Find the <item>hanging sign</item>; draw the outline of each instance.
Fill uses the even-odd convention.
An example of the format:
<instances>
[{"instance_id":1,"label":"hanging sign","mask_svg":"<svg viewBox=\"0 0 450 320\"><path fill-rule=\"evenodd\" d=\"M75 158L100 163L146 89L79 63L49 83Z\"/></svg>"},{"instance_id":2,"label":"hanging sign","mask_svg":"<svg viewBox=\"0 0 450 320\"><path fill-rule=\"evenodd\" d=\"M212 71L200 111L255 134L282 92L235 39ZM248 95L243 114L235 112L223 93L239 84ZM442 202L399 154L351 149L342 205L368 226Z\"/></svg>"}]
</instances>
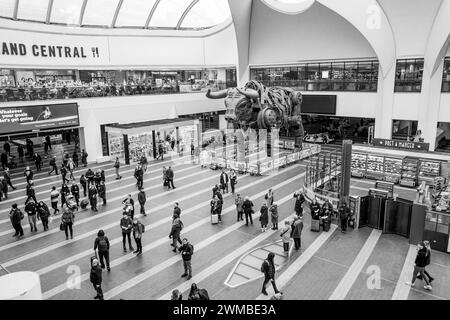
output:
<instances>
[{"instance_id":1,"label":"hanging sign","mask_svg":"<svg viewBox=\"0 0 450 320\"><path fill-rule=\"evenodd\" d=\"M373 141L373 145L376 146L380 147L396 149L411 150L428 151L429 149L429 143L414 142L399 140L384 139L380 139L374 138Z\"/></svg>"}]
</instances>

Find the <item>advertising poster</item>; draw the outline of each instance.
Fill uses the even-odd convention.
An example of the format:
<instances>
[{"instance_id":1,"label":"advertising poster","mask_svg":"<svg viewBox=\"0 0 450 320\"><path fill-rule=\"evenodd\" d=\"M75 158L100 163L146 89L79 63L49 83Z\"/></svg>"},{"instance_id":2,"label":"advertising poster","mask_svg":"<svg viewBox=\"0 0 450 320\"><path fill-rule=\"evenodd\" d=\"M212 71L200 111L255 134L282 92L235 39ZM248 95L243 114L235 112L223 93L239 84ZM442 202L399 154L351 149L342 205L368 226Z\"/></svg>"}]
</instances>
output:
<instances>
[{"instance_id":1,"label":"advertising poster","mask_svg":"<svg viewBox=\"0 0 450 320\"><path fill-rule=\"evenodd\" d=\"M40 105L20 107L5 107L0 108L0 134L38 130L43 130L57 128L79 126L78 103L67 103L65 104L58 104Z\"/></svg>"}]
</instances>

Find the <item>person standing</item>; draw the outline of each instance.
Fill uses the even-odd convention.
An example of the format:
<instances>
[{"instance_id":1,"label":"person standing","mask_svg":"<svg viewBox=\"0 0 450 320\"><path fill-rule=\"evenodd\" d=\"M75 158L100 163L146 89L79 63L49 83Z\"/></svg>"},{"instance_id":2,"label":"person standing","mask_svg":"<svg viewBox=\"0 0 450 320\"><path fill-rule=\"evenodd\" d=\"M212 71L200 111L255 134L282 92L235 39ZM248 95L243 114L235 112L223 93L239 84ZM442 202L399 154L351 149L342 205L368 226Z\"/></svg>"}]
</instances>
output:
<instances>
[{"instance_id":1,"label":"person standing","mask_svg":"<svg viewBox=\"0 0 450 320\"><path fill-rule=\"evenodd\" d=\"M91 208L94 212L98 212L97 205L97 193L98 195L97 188L93 185L92 184L89 188L89 200Z\"/></svg>"},{"instance_id":2,"label":"person standing","mask_svg":"<svg viewBox=\"0 0 450 320\"><path fill-rule=\"evenodd\" d=\"M162 171L163 183L163 187L164 187L168 186L167 171L166 167L164 165L162 169L163 173Z\"/></svg>"},{"instance_id":3,"label":"person standing","mask_svg":"<svg viewBox=\"0 0 450 320\"><path fill-rule=\"evenodd\" d=\"M235 191L235 187L237 183L237 176L233 168L230 173L230 181L231 191L234 196Z\"/></svg>"},{"instance_id":4,"label":"person standing","mask_svg":"<svg viewBox=\"0 0 450 320\"><path fill-rule=\"evenodd\" d=\"M28 202L25 206L25 212L27 213L28 219L30 226L31 232L33 232L37 231L36 225L37 217L37 207L36 202L32 201L30 202Z\"/></svg>"},{"instance_id":5,"label":"person standing","mask_svg":"<svg viewBox=\"0 0 450 320\"><path fill-rule=\"evenodd\" d=\"M426 285L423 287L427 290L432 290L432 285L431 287L430 283L424 273L425 268L427 260L427 248L422 244L424 243L419 243L417 247L418 252L417 253L415 261L415 264L413 272L412 280L410 283L406 281L406 284L412 286L410 287L415 287L415 282L418 274L420 274L421 278L425 281Z\"/></svg>"},{"instance_id":6,"label":"person standing","mask_svg":"<svg viewBox=\"0 0 450 320\"><path fill-rule=\"evenodd\" d=\"M269 207L273 205L274 201L274 195L272 189L269 189L265 196L265 200L267 201L267 204Z\"/></svg>"},{"instance_id":7,"label":"person standing","mask_svg":"<svg viewBox=\"0 0 450 320\"><path fill-rule=\"evenodd\" d=\"M99 262L97 258L93 258L91 262L90 280L93 285L95 290L96 290L97 294L93 299L104 300L103 296L103 292L101 287L102 281L102 269L99 265Z\"/></svg>"},{"instance_id":8,"label":"person standing","mask_svg":"<svg viewBox=\"0 0 450 320\"><path fill-rule=\"evenodd\" d=\"M218 198L217 194L216 194L210 203L211 209L211 214L213 215L217 215L218 221L220 223L222 222L221 218L222 204L221 200Z\"/></svg>"},{"instance_id":9,"label":"person standing","mask_svg":"<svg viewBox=\"0 0 450 320\"><path fill-rule=\"evenodd\" d=\"M103 200L103 204L101 205L105 206L107 202L106 199L106 186L104 182L102 181L101 181L98 187L98 193L99 197Z\"/></svg>"},{"instance_id":10,"label":"person standing","mask_svg":"<svg viewBox=\"0 0 450 320\"><path fill-rule=\"evenodd\" d=\"M10 150L10 143L9 145L8 141L5 142L3 147L7 155L9 156L11 155Z\"/></svg>"},{"instance_id":11,"label":"person standing","mask_svg":"<svg viewBox=\"0 0 450 320\"><path fill-rule=\"evenodd\" d=\"M303 216L303 205L305 201L305 198L303 192L294 193L295 203L294 209L297 216Z\"/></svg>"},{"instance_id":12,"label":"person standing","mask_svg":"<svg viewBox=\"0 0 450 320\"><path fill-rule=\"evenodd\" d=\"M311 202L310 207L311 219L314 220L319 220L320 216L320 206L317 202L316 198L314 197Z\"/></svg>"},{"instance_id":13,"label":"person standing","mask_svg":"<svg viewBox=\"0 0 450 320\"><path fill-rule=\"evenodd\" d=\"M85 177L87 181L87 187L89 190L90 185L93 185L94 183L94 179L95 175L93 171L90 168L86 171L85 176Z\"/></svg>"},{"instance_id":14,"label":"person standing","mask_svg":"<svg viewBox=\"0 0 450 320\"><path fill-rule=\"evenodd\" d=\"M33 160L35 164L36 168L38 172L41 171L42 160L41 156L37 153L35 153L33 157Z\"/></svg>"},{"instance_id":15,"label":"person standing","mask_svg":"<svg viewBox=\"0 0 450 320\"><path fill-rule=\"evenodd\" d=\"M35 191L33 187L34 183L32 181L30 185L29 183L26 188L26 192L27 198L25 202L25 206L30 200L30 199L37 203L37 200L35 195Z\"/></svg>"},{"instance_id":16,"label":"person standing","mask_svg":"<svg viewBox=\"0 0 450 320\"><path fill-rule=\"evenodd\" d=\"M183 238L183 243L179 250L180 251L182 256L184 269L184 273L180 276L183 277L187 277L186 280L190 280L192 277L192 271L191 260L193 253L194 249L192 245L189 242L187 238Z\"/></svg>"},{"instance_id":17,"label":"person standing","mask_svg":"<svg viewBox=\"0 0 450 320\"><path fill-rule=\"evenodd\" d=\"M147 171L148 161L147 156L146 158L145 153L143 153L141 158L140 161L142 168L143 172L145 173Z\"/></svg>"},{"instance_id":18,"label":"person standing","mask_svg":"<svg viewBox=\"0 0 450 320\"><path fill-rule=\"evenodd\" d=\"M1 158L1 162L3 170L5 170L8 166L8 154L7 156L6 152L2 152L0 158Z\"/></svg>"},{"instance_id":19,"label":"person standing","mask_svg":"<svg viewBox=\"0 0 450 320\"><path fill-rule=\"evenodd\" d=\"M236 209L237 213L237 221L243 221L243 213L244 215L243 206L244 201L239 193L237 196L235 200Z\"/></svg>"},{"instance_id":20,"label":"person standing","mask_svg":"<svg viewBox=\"0 0 450 320\"><path fill-rule=\"evenodd\" d=\"M94 252L97 250L100 263L101 263L101 268L105 270L105 261L106 263L106 267L109 272L110 270L110 255L109 257L110 244L109 240L105 235L104 231L103 230L99 230L97 234L97 237L94 244Z\"/></svg>"},{"instance_id":21,"label":"person standing","mask_svg":"<svg viewBox=\"0 0 450 320\"><path fill-rule=\"evenodd\" d=\"M4 172L4 175L3 176L7 184L14 190L16 190L16 187L13 186L11 180L11 175L9 169L10 168L6 168Z\"/></svg>"},{"instance_id":22,"label":"person standing","mask_svg":"<svg viewBox=\"0 0 450 320\"><path fill-rule=\"evenodd\" d=\"M47 231L48 229L48 225L50 214L50 212L48 206L42 201L40 201L37 206L38 213L38 217L42 222L43 228L44 226L44 231Z\"/></svg>"},{"instance_id":23,"label":"person standing","mask_svg":"<svg viewBox=\"0 0 450 320\"><path fill-rule=\"evenodd\" d=\"M74 182L73 181L71 188L71 192L75 199L77 204L77 206L79 206L80 192L78 185Z\"/></svg>"},{"instance_id":24,"label":"person standing","mask_svg":"<svg viewBox=\"0 0 450 320\"><path fill-rule=\"evenodd\" d=\"M51 205L54 210L53 214L55 215L59 212L58 205L58 201L60 194L54 185L50 194L51 200Z\"/></svg>"},{"instance_id":25,"label":"person standing","mask_svg":"<svg viewBox=\"0 0 450 320\"><path fill-rule=\"evenodd\" d=\"M63 222L65 234L66 236L66 240L69 240L69 230L70 232L70 238L73 239L73 226L75 217L72 210L69 207L65 206L64 209L61 219L62 224Z\"/></svg>"},{"instance_id":26,"label":"person standing","mask_svg":"<svg viewBox=\"0 0 450 320\"><path fill-rule=\"evenodd\" d=\"M27 166L25 172L24 170L24 175L26 178L27 183L30 184L30 182L33 178L34 174L32 170L31 170L29 166Z\"/></svg>"},{"instance_id":27,"label":"person standing","mask_svg":"<svg viewBox=\"0 0 450 320\"><path fill-rule=\"evenodd\" d=\"M179 203L177 202L174 203L173 216L178 215L176 216L181 217L181 208L179 207Z\"/></svg>"},{"instance_id":28,"label":"person standing","mask_svg":"<svg viewBox=\"0 0 450 320\"><path fill-rule=\"evenodd\" d=\"M142 233L143 235L145 229L144 228L143 224L136 218L133 220L133 237L135 241L137 247L135 251L133 253L138 255L136 256L140 256L142 253Z\"/></svg>"},{"instance_id":29,"label":"person standing","mask_svg":"<svg viewBox=\"0 0 450 320\"><path fill-rule=\"evenodd\" d=\"M56 162L56 156L52 156L54 157L50 160L49 164L52 168L52 170L48 173L50 177L50 175L55 171L55 175L58 175L58 170Z\"/></svg>"},{"instance_id":30,"label":"person standing","mask_svg":"<svg viewBox=\"0 0 450 320\"><path fill-rule=\"evenodd\" d=\"M145 211L145 204L147 199L146 194L143 188L140 188L139 191L138 196L138 200L140 207L140 211L141 215L145 216L147 215Z\"/></svg>"},{"instance_id":31,"label":"person standing","mask_svg":"<svg viewBox=\"0 0 450 320\"><path fill-rule=\"evenodd\" d=\"M127 253L126 246L126 239L128 238L129 249L130 251L134 251L134 249L131 242L131 232L133 228L133 220L128 216L126 212L123 212L123 216L121 220L120 221L120 226L122 231L122 235L123 251Z\"/></svg>"},{"instance_id":32,"label":"person standing","mask_svg":"<svg viewBox=\"0 0 450 320\"><path fill-rule=\"evenodd\" d=\"M246 222L246 226L248 226L248 225L249 219L252 225L253 225L252 215L253 213L253 206L254 206L252 202L249 198L250 197L246 196L243 204L243 208L245 215Z\"/></svg>"},{"instance_id":33,"label":"person standing","mask_svg":"<svg viewBox=\"0 0 450 320\"><path fill-rule=\"evenodd\" d=\"M18 155L21 163L23 163L24 154L24 150L22 145L19 145L17 148Z\"/></svg>"},{"instance_id":34,"label":"person standing","mask_svg":"<svg viewBox=\"0 0 450 320\"><path fill-rule=\"evenodd\" d=\"M135 170L134 177L135 177L137 182L136 183L137 188L139 189L143 187L143 170L141 165L138 165Z\"/></svg>"},{"instance_id":35,"label":"person standing","mask_svg":"<svg viewBox=\"0 0 450 320\"><path fill-rule=\"evenodd\" d=\"M266 286L269 282L271 283L275 292L275 293L279 293L279 291L276 286L275 279L275 271L274 258L275 254L272 252L270 252L267 257L264 261L261 267L261 270L264 274L264 280L262 288L262 294L267 295Z\"/></svg>"},{"instance_id":36,"label":"person standing","mask_svg":"<svg viewBox=\"0 0 450 320\"><path fill-rule=\"evenodd\" d=\"M79 158L78 153L75 149L72 155L72 159L74 163L75 167L77 167L78 169L79 163Z\"/></svg>"},{"instance_id":37,"label":"person standing","mask_svg":"<svg viewBox=\"0 0 450 320\"><path fill-rule=\"evenodd\" d=\"M7 199L8 197L8 185L6 179L3 178L5 177L0 177L0 187L3 193L4 198Z\"/></svg>"},{"instance_id":38,"label":"person standing","mask_svg":"<svg viewBox=\"0 0 450 320\"><path fill-rule=\"evenodd\" d=\"M346 233L348 222L348 218L349 214L348 209L345 202L343 202L339 208L339 214L341 227L341 231L342 233Z\"/></svg>"},{"instance_id":39,"label":"person standing","mask_svg":"<svg viewBox=\"0 0 450 320\"><path fill-rule=\"evenodd\" d=\"M66 178L67 172L67 170L65 166L63 164L60 169L60 171L62 179L63 184L67 183L65 182L70 182L70 180Z\"/></svg>"},{"instance_id":40,"label":"person standing","mask_svg":"<svg viewBox=\"0 0 450 320\"><path fill-rule=\"evenodd\" d=\"M158 155L156 159L159 160L160 156L162 161L163 161L164 152L164 148L162 143L159 143L158 146Z\"/></svg>"},{"instance_id":41,"label":"person standing","mask_svg":"<svg viewBox=\"0 0 450 320\"><path fill-rule=\"evenodd\" d=\"M87 195L87 182L86 178L84 174L82 174L80 178L80 184L82 185L84 197L88 196Z\"/></svg>"},{"instance_id":42,"label":"person standing","mask_svg":"<svg viewBox=\"0 0 450 320\"><path fill-rule=\"evenodd\" d=\"M287 255L289 255L289 248L291 236L291 226L289 221L287 219L284 224L285 224L284 228L282 229L280 233L280 237L282 238L284 253Z\"/></svg>"},{"instance_id":43,"label":"person standing","mask_svg":"<svg viewBox=\"0 0 450 320\"><path fill-rule=\"evenodd\" d=\"M180 236L182 228L183 228L183 224L179 216L178 215L174 215L171 230L169 236L170 239L172 239L172 243L171 246L173 246L173 252L176 252L177 248L177 242L182 243Z\"/></svg>"},{"instance_id":44,"label":"person standing","mask_svg":"<svg viewBox=\"0 0 450 320\"><path fill-rule=\"evenodd\" d=\"M122 205L123 203L125 207L124 210L129 215L132 220L134 219L135 208L134 205L134 201L132 198L131 194L128 194L127 198L126 198L122 201Z\"/></svg>"},{"instance_id":45,"label":"person standing","mask_svg":"<svg viewBox=\"0 0 450 320\"><path fill-rule=\"evenodd\" d=\"M73 172L75 168L75 163L74 165L73 159L69 158L67 165L67 167L69 171L70 175L69 174L69 179L74 180L75 180L75 178L73 174Z\"/></svg>"},{"instance_id":46,"label":"person standing","mask_svg":"<svg viewBox=\"0 0 450 320\"><path fill-rule=\"evenodd\" d=\"M269 219L268 214L268 208L266 202L263 202L262 206L260 209L260 218L259 218L261 225L261 232L265 232L267 230L268 220Z\"/></svg>"},{"instance_id":47,"label":"person standing","mask_svg":"<svg viewBox=\"0 0 450 320\"><path fill-rule=\"evenodd\" d=\"M292 230L290 236L293 238L294 242L295 250L299 250L301 247L301 236L303 228L303 221L302 216L298 215L294 218L291 227Z\"/></svg>"},{"instance_id":48,"label":"person standing","mask_svg":"<svg viewBox=\"0 0 450 320\"><path fill-rule=\"evenodd\" d=\"M45 138L45 140L47 144L49 149L52 150L52 146L50 136L47 135Z\"/></svg>"},{"instance_id":49,"label":"person standing","mask_svg":"<svg viewBox=\"0 0 450 320\"><path fill-rule=\"evenodd\" d=\"M278 230L278 219L279 217L277 204L275 201L272 206L271 206L269 210L271 214L271 218L272 224L273 225L272 230Z\"/></svg>"},{"instance_id":50,"label":"person standing","mask_svg":"<svg viewBox=\"0 0 450 320\"><path fill-rule=\"evenodd\" d=\"M17 237L22 237L24 234L21 224L22 219L23 221L24 215L22 212L18 207L16 203L14 203L11 209L9 214L10 220L12 225L15 230L15 235L14 233L13 237L19 236Z\"/></svg>"},{"instance_id":51,"label":"person standing","mask_svg":"<svg viewBox=\"0 0 450 320\"><path fill-rule=\"evenodd\" d=\"M225 170L222 170L222 172L220 176L220 185L223 193L228 193L228 186L229 178Z\"/></svg>"},{"instance_id":52,"label":"person standing","mask_svg":"<svg viewBox=\"0 0 450 320\"><path fill-rule=\"evenodd\" d=\"M118 157L116 157L114 165L116 176L116 180L118 180L122 178L119 172L120 166L120 162Z\"/></svg>"},{"instance_id":53,"label":"person standing","mask_svg":"<svg viewBox=\"0 0 450 320\"><path fill-rule=\"evenodd\" d=\"M168 187L170 190L171 186L173 190L174 189L176 188L174 185L173 181L174 177L174 173L170 165L167 170Z\"/></svg>"},{"instance_id":54,"label":"person standing","mask_svg":"<svg viewBox=\"0 0 450 320\"><path fill-rule=\"evenodd\" d=\"M83 149L82 148L81 157L81 161L84 167L88 166L87 165L87 161L88 153Z\"/></svg>"}]
</instances>

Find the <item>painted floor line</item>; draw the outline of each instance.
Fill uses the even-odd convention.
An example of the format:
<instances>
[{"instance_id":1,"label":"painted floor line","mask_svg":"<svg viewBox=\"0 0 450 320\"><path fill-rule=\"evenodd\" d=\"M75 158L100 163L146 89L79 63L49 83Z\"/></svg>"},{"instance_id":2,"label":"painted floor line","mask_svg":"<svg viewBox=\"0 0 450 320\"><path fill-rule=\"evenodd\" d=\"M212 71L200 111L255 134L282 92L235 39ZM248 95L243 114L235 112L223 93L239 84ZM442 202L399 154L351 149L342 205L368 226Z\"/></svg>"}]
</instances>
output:
<instances>
[{"instance_id":1,"label":"painted floor line","mask_svg":"<svg viewBox=\"0 0 450 320\"><path fill-rule=\"evenodd\" d=\"M373 230L350 267L333 292L329 298L329 300L344 300L353 285L358 277L369 258L373 251L382 233L380 230L374 230Z\"/></svg>"},{"instance_id":2,"label":"painted floor line","mask_svg":"<svg viewBox=\"0 0 450 320\"><path fill-rule=\"evenodd\" d=\"M407 300L409 293L411 289L411 286L407 285L406 282L411 282L414 268L414 264L415 258L417 253L416 246L410 244L401 273L398 280L393 294L391 300Z\"/></svg>"},{"instance_id":3,"label":"painted floor line","mask_svg":"<svg viewBox=\"0 0 450 320\"><path fill-rule=\"evenodd\" d=\"M128 185L109 190L107 190L107 194L111 192L117 191L122 189L126 187L134 186L136 184L134 183ZM197 172L186 176L181 177L176 181L182 181L189 178L196 176L200 173ZM160 184L153 186L149 188L145 188L143 189L147 192L154 189L160 188ZM0 232L0 237L3 236L11 234L12 230L8 230ZM53 223L61 218L61 215L59 215L55 217L51 217L53 218L52 224ZM160 177L154 177L143 182L149 182L153 180L160 179ZM23 230L29 229L30 225L28 224L24 224L26 225L22 225ZM6 223L11 221L8 219L3 219L5 220L0 220L0 224ZM188 171L186 170L191 169L194 167L188 167L190 168L183 169L177 172ZM43 223L39 220L36 225L40 225ZM115 200L112 200L108 199L109 203L110 202ZM121 197L124 199L125 195Z\"/></svg>"},{"instance_id":4,"label":"painted floor line","mask_svg":"<svg viewBox=\"0 0 450 320\"><path fill-rule=\"evenodd\" d=\"M303 252L301 254L280 276L276 278L276 283L279 290L286 286L291 280L318 251L328 240L333 234L338 227L332 223L328 232L322 232L307 249ZM267 296L260 294L255 300L268 300L271 295Z\"/></svg>"},{"instance_id":5,"label":"painted floor line","mask_svg":"<svg viewBox=\"0 0 450 320\"><path fill-rule=\"evenodd\" d=\"M242 223L235 223L235 224L207 239L198 244L195 244L197 252L199 250L204 246L208 245L213 242L211 240L216 238L222 234L224 236L229 233L223 233L227 230L231 230L230 232L242 227ZM179 256L175 256L163 263L156 266L142 274L138 275L139 279L145 279L145 276L150 274L151 277L155 271L159 272L167 267L167 263L176 263L181 257ZM137 284L136 276L134 281L127 282L111 290L117 290L115 291L106 293L112 296L116 295ZM62 284L48 291L43 294L44 299L50 298L66 290L67 288L66 284ZM144 253L161 245L167 243L168 239L164 237L156 241L154 241L150 244L143 247L143 253ZM191 231L209 222L210 222L210 217L206 217L185 228L183 233ZM112 268L124 262L136 258L133 256L128 255L111 261L111 266ZM304 173L283 182L276 186L274 186L274 190L280 188L303 176L304 176ZM210 201L205 201L204 203L200 204L193 208L187 209L191 211L197 210L197 207L202 207L208 205ZM223 211L223 216L224 215L235 210L235 206L231 205L227 209ZM80 282L86 281L89 277L89 272L80 276ZM266 191L264 191L250 197L253 199L264 195ZM166 222L171 221L171 216L162 220ZM291 199L290 194L286 199ZM121 241L121 237L115 240ZM249 184L246 188L250 187ZM91 250L87 253L90 254Z\"/></svg>"},{"instance_id":6,"label":"painted floor line","mask_svg":"<svg viewBox=\"0 0 450 320\"><path fill-rule=\"evenodd\" d=\"M7 244L0 247L0 252L35 240L36 239L47 236L47 235L60 232L61 232L58 227L42 233ZM78 221L75 220L74 229L78 225L102 218L108 215L122 211L122 208L115 208L92 216ZM175 190L169 191L171 192L175 192L187 189L193 186L207 181L213 179L217 179L216 175L210 177L196 181L190 184L180 187ZM209 191L212 189L208 187L178 199L178 202L181 202L185 200L190 199L195 196ZM173 203L165 203L154 208L147 213L157 212L162 209L169 207ZM155 199L164 196L169 192L165 191L159 194L152 196L151 199ZM63 245L77 240L75 239L81 238L81 235L71 240L59 243ZM117 222L108 225L103 227L105 229L117 226ZM113 198L109 201L113 201L124 198L124 195ZM135 191L129 194L134 195L139 192ZM146 200L150 200L149 196Z\"/></svg>"}]
</instances>

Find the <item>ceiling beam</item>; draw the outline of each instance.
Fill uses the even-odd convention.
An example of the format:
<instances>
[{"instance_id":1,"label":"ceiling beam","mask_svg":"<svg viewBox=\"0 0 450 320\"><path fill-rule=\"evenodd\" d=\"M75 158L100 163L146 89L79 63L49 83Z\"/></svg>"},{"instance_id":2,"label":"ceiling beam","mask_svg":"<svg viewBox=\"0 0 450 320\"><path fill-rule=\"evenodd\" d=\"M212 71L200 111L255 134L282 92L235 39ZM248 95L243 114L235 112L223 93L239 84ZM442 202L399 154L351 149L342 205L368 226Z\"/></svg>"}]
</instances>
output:
<instances>
[{"instance_id":1,"label":"ceiling beam","mask_svg":"<svg viewBox=\"0 0 450 320\"><path fill-rule=\"evenodd\" d=\"M179 30L181 26L181 25L184 20L186 16L189 12L199 1L200 0L193 0L183 13L180 18L177 24L176 29Z\"/></svg>"},{"instance_id":2,"label":"ceiling beam","mask_svg":"<svg viewBox=\"0 0 450 320\"><path fill-rule=\"evenodd\" d=\"M114 28L122 5L124 0L120 0L117 5L115 13L111 24L111 28Z\"/></svg>"},{"instance_id":3,"label":"ceiling beam","mask_svg":"<svg viewBox=\"0 0 450 320\"><path fill-rule=\"evenodd\" d=\"M53 4L54 0L49 0L47 11L47 13L45 23L48 24L50 23L50 19L53 6Z\"/></svg>"},{"instance_id":4,"label":"ceiling beam","mask_svg":"<svg viewBox=\"0 0 450 320\"><path fill-rule=\"evenodd\" d=\"M156 0L156 1L153 6L150 12L145 24L144 29L147 29L152 18L155 11L159 4L161 0Z\"/></svg>"},{"instance_id":5,"label":"ceiling beam","mask_svg":"<svg viewBox=\"0 0 450 320\"><path fill-rule=\"evenodd\" d=\"M79 19L79 26L81 26L83 21L85 10L87 5L87 1L89 0L84 0L83 5L82 3Z\"/></svg>"},{"instance_id":6,"label":"ceiling beam","mask_svg":"<svg viewBox=\"0 0 450 320\"><path fill-rule=\"evenodd\" d=\"M16 20L17 20L18 13L19 1L20 0L16 0L15 3L13 14L13 19Z\"/></svg>"}]
</instances>

